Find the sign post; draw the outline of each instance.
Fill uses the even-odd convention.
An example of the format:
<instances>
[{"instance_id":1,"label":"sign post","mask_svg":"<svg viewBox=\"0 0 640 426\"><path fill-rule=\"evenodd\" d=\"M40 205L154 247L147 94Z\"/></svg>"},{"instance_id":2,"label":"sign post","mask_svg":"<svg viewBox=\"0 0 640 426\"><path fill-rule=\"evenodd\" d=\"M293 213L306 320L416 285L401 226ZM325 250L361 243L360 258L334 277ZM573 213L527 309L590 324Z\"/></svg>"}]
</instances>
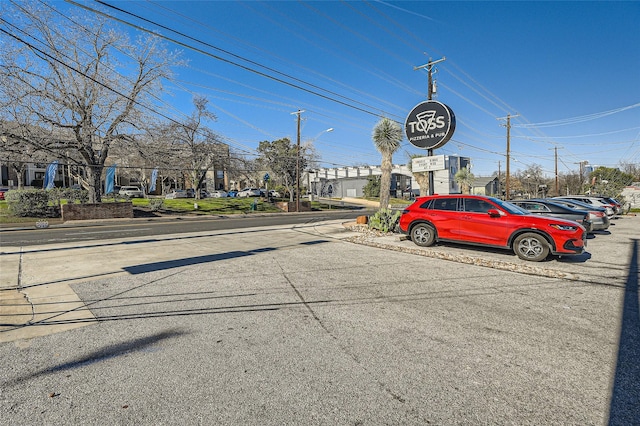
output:
<instances>
[{"instance_id":1,"label":"sign post","mask_svg":"<svg viewBox=\"0 0 640 426\"><path fill-rule=\"evenodd\" d=\"M265 195L266 199L270 201L270 199L271 199L269 194L268 183L270 179L270 175L267 173L264 174L263 180L265 183L265 189L266 193Z\"/></svg>"}]
</instances>

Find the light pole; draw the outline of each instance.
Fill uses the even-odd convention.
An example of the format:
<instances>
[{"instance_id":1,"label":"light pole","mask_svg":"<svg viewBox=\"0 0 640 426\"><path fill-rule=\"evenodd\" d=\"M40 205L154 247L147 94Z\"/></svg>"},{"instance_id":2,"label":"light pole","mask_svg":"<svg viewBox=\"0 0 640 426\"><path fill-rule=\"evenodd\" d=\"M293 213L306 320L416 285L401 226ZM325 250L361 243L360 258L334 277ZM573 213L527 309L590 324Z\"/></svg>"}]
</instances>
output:
<instances>
[{"instance_id":1,"label":"light pole","mask_svg":"<svg viewBox=\"0 0 640 426\"><path fill-rule=\"evenodd\" d=\"M315 136L310 142L314 142L316 140L324 133L332 132L335 129L331 128L329 128L322 131ZM311 170L308 170L307 175L307 188L310 192L311 185L310 176ZM310 197L310 201L313 201L313 192L311 192ZM315 174L317 179L317 171L314 171ZM314 184L316 184L316 180L314 178Z\"/></svg>"}]
</instances>

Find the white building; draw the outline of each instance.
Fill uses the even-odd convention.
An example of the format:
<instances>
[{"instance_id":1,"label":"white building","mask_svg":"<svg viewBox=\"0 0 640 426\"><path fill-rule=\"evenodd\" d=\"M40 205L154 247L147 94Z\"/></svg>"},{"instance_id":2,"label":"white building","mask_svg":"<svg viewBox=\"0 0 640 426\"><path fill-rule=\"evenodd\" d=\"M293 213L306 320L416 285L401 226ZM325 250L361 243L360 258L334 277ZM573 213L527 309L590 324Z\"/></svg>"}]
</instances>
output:
<instances>
[{"instance_id":1,"label":"white building","mask_svg":"<svg viewBox=\"0 0 640 426\"><path fill-rule=\"evenodd\" d=\"M381 165L371 166L345 167L339 168L322 168L310 171L302 177L302 185L306 185L312 195L316 196L340 198L349 197L364 197L363 190L370 176L382 176ZM442 169L434 171L434 193L445 194L460 193L461 191L456 182L454 176L460 169L469 165L471 160L467 157L449 156L441 156L445 158ZM418 195L420 189L409 167L405 165L392 165L391 188L391 195L399 198L409 194Z\"/></svg>"}]
</instances>

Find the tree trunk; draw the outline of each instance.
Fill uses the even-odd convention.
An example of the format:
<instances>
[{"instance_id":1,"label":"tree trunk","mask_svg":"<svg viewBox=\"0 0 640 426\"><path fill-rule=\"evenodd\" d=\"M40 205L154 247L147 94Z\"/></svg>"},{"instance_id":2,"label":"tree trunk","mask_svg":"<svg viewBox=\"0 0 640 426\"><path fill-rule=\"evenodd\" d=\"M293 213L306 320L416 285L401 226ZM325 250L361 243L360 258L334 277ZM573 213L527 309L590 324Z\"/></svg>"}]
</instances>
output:
<instances>
[{"instance_id":1,"label":"tree trunk","mask_svg":"<svg viewBox=\"0 0 640 426\"><path fill-rule=\"evenodd\" d=\"M382 162L381 166L382 174L380 184L380 208L385 209L389 207L390 199L391 173L392 175L392 153L384 152L382 155Z\"/></svg>"},{"instance_id":2,"label":"tree trunk","mask_svg":"<svg viewBox=\"0 0 640 426\"><path fill-rule=\"evenodd\" d=\"M87 177L89 185L89 203L100 203L101 201L102 190L101 189L101 178L103 167L99 165L91 165L86 167L87 173Z\"/></svg>"},{"instance_id":3,"label":"tree trunk","mask_svg":"<svg viewBox=\"0 0 640 426\"><path fill-rule=\"evenodd\" d=\"M420 190L420 196L424 196L428 195L429 187L429 176L428 172L417 172L419 173L414 173L414 177L419 186Z\"/></svg>"}]
</instances>

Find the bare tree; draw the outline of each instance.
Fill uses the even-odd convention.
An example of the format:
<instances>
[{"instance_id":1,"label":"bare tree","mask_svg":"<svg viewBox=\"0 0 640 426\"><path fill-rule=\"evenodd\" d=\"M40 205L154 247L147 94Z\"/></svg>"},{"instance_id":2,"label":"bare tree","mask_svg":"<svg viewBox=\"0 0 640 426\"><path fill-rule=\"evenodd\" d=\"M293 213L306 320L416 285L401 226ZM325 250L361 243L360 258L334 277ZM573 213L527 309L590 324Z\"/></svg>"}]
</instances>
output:
<instances>
[{"instance_id":1,"label":"bare tree","mask_svg":"<svg viewBox=\"0 0 640 426\"><path fill-rule=\"evenodd\" d=\"M630 175L633 176L634 181L640 181L640 163L622 162L620 164L620 170L625 173Z\"/></svg>"},{"instance_id":2,"label":"bare tree","mask_svg":"<svg viewBox=\"0 0 640 426\"><path fill-rule=\"evenodd\" d=\"M178 164L188 174L188 179L196 189L200 189L208 171L222 169L224 164L228 163L229 153L228 145L221 142L219 136L206 124L215 120L215 115L207 109L208 100L200 95L193 98L194 112L182 122L172 122L165 127L159 140L170 140L169 144L165 143L171 153L172 160ZM200 197L200 191L196 190L196 197Z\"/></svg>"},{"instance_id":3,"label":"bare tree","mask_svg":"<svg viewBox=\"0 0 640 426\"><path fill-rule=\"evenodd\" d=\"M54 156L60 156L62 152L75 152L71 156L81 162L90 185L89 192L90 202L101 202L101 177L111 146L115 143L128 141L144 127L146 115L153 112L151 98L159 92L162 79L170 76L170 66L178 62L177 54L166 51L158 39L151 36L140 37L135 43L131 43L125 33L110 28L106 20L96 16L63 17L44 3L26 2L12 2L2 6L10 12L2 15L11 17L12 23L1 17L3 46L10 46L0 54L0 104L13 105L12 109L1 112L6 120L18 122L33 129L38 128L48 133L48 137L35 138L24 131L22 141Z\"/></svg>"}]
</instances>

